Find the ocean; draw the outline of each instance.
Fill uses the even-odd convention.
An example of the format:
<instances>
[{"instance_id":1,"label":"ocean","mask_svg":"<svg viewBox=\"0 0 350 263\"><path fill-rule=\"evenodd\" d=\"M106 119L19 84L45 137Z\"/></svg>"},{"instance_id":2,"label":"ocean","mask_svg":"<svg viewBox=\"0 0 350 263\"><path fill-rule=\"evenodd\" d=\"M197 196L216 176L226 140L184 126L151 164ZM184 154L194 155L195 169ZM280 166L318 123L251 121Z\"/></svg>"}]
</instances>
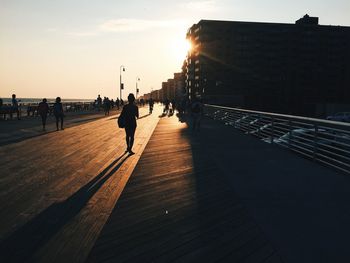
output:
<instances>
[{"instance_id":1,"label":"ocean","mask_svg":"<svg viewBox=\"0 0 350 263\"><path fill-rule=\"evenodd\" d=\"M17 98L18 102L21 104L37 104L42 101L42 98ZM63 103L67 103L84 102L94 102L94 99L69 99L61 98L61 102ZM12 100L12 98L2 98L4 104L11 104ZM47 102L49 103L53 103L55 102L55 98L47 98Z\"/></svg>"}]
</instances>

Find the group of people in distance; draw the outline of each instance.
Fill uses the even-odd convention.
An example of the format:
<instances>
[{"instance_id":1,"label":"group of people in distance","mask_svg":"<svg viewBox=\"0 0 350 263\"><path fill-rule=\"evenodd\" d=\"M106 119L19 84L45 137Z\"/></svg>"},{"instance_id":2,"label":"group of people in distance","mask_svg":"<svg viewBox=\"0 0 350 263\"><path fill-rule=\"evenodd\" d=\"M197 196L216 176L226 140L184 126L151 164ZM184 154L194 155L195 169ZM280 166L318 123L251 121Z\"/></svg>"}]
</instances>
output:
<instances>
[{"instance_id":1,"label":"group of people in distance","mask_svg":"<svg viewBox=\"0 0 350 263\"><path fill-rule=\"evenodd\" d=\"M109 116L110 111L115 105L116 103L118 110L119 108L119 99L117 99L117 101L112 100L114 99L109 99L108 97L104 97L102 101L102 99L100 95L98 95L98 96L94 103L94 108L97 108L98 111L100 111L102 107L103 108L105 116Z\"/></svg>"},{"instance_id":2,"label":"group of people in distance","mask_svg":"<svg viewBox=\"0 0 350 263\"><path fill-rule=\"evenodd\" d=\"M61 102L61 98L59 97L57 97L53 106L53 113L55 117L56 121L56 129L58 132L59 128L59 122L61 130L63 130L64 115L63 106ZM47 130L46 129L46 123L47 117L49 113L49 106L45 97L39 104L38 107L38 113L41 117L42 121L43 131Z\"/></svg>"},{"instance_id":3,"label":"group of people in distance","mask_svg":"<svg viewBox=\"0 0 350 263\"><path fill-rule=\"evenodd\" d=\"M19 104L15 94L12 94L11 105L4 105L3 101L0 97L0 113L4 115L4 119L6 119L6 115L9 114L11 119L12 119L13 113L16 113L17 115L17 119L20 120L21 118L21 112Z\"/></svg>"},{"instance_id":4,"label":"group of people in distance","mask_svg":"<svg viewBox=\"0 0 350 263\"><path fill-rule=\"evenodd\" d=\"M134 137L137 125L136 119L140 118L139 117L139 111L138 107L135 103L135 97L131 92L128 96L128 104L124 105L123 104L122 100L116 99L118 109L120 102L123 106L122 111L120 116L124 114L125 121L125 125L126 143L127 147L126 151L130 154L135 154L132 150L134 142ZM188 106L188 112L192 119L192 130L194 131L199 130L201 117L203 110L203 105L200 99L196 97ZM56 124L56 128L57 132L59 129L64 130L63 123L64 125L64 117L65 117L62 103L60 97L57 97L53 106L53 115L55 116ZM50 108L47 102L46 97L38 104L38 113L41 117L43 130L44 132L46 129L46 125L47 117L50 111ZM152 114L153 109L154 105L154 101L152 98L148 101L149 105L149 114ZM12 96L12 105L18 110L18 102L14 93ZM97 105L107 104L108 97L103 102L99 95L97 99ZM170 109L169 105L174 104L175 107L175 102L171 102L167 100L164 104L165 104L165 111ZM109 115L109 109L107 109L107 114L105 115ZM20 115L17 113L19 119ZM179 111L180 113L183 111Z\"/></svg>"},{"instance_id":5,"label":"group of people in distance","mask_svg":"<svg viewBox=\"0 0 350 263\"><path fill-rule=\"evenodd\" d=\"M177 110L180 116L187 114L190 118L191 116L191 121L190 125L192 126L192 131L195 131L193 132L199 131L200 127L201 117L203 113L203 104L201 99L199 96L195 96L191 101L184 99L179 103L178 103L174 100L171 101L167 99L166 98L163 102L164 107L163 112L163 116L167 116L166 115L170 116L174 114L175 110Z\"/></svg>"},{"instance_id":6,"label":"group of people in distance","mask_svg":"<svg viewBox=\"0 0 350 263\"><path fill-rule=\"evenodd\" d=\"M109 115L109 111L116 106L119 111L121 105L122 108L124 104L124 102L123 100L118 98L114 101L113 99L109 99L108 97L101 98L101 95L98 95L97 99L95 100L93 104L94 108L98 110L99 112L102 108L103 109L106 116Z\"/></svg>"},{"instance_id":7,"label":"group of people in distance","mask_svg":"<svg viewBox=\"0 0 350 263\"><path fill-rule=\"evenodd\" d=\"M123 116L124 121L125 119L125 123L126 143L127 147L126 151L130 154L134 154L132 149L134 142L134 137L137 125L136 119L140 118L139 117L139 110L137 105L135 105L135 96L131 92L128 96L128 103L123 108L121 113L119 117ZM192 129L194 132L199 130L200 128L201 117L203 113L203 103L199 97L195 97L189 105L189 112L192 119ZM153 110L154 102L152 98L148 101L149 105L149 113L151 114Z\"/></svg>"}]
</instances>

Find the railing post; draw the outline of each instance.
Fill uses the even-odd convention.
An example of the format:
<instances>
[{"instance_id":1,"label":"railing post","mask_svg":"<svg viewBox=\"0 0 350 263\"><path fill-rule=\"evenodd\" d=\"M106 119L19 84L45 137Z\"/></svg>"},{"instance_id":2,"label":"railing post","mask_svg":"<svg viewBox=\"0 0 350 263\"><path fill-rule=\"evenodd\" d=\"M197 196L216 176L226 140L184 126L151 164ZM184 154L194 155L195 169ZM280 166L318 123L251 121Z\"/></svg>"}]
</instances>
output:
<instances>
[{"instance_id":1,"label":"railing post","mask_svg":"<svg viewBox=\"0 0 350 263\"><path fill-rule=\"evenodd\" d=\"M261 138L261 130L259 126L260 126L261 120L261 114L258 114L258 125L259 123L258 128L258 137Z\"/></svg>"},{"instance_id":2,"label":"railing post","mask_svg":"<svg viewBox=\"0 0 350 263\"><path fill-rule=\"evenodd\" d=\"M288 146L289 150L291 146L292 134L292 122L290 119L288 122Z\"/></svg>"},{"instance_id":3,"label":"railing post","mask_svg":"<svg viewBox=\"0 0 350 263\"><path fill-rule=\"evenodd\" d=\"M275 118L271 117L271 124L272 132L270 140L271 138L271 144L275 143L274 142L274 119Z\"/></svg>"},{"instance_id":4,"label":"railing post","mask_svg":"<svg viewBox=\"0 0 350 263\"><path fill-rule=\"evenodd\" d=\"M314 136L313 140L314 138L313 142L314 140L313 155L313 160L316 160L317 158L316 154L317 155L318 146L317 142L318 132L318 128L317 124L314 124Z\"/></svg>"}]
</instances>

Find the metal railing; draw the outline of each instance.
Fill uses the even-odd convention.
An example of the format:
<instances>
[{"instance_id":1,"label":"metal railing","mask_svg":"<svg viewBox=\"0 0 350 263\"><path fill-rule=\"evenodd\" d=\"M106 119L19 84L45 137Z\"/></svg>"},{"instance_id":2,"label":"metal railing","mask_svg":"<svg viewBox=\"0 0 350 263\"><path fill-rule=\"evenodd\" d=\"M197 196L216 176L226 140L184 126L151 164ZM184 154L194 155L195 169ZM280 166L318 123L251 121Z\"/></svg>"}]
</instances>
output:
<instances>
[{"instance_id":1,"label":"metal railing","mask_svg":"<svg viewBox=\"0 0 350 263\"><path fill-rule=\"evenodd\" d=\"M337 169L350 175L350 123L345 123L318 119L295 116L255 111L205 104L204 114L212 119L220 121L237 129L249 135L254 136L267 143L274 144L291 150L306 157Z\"/></svg>"}]
</instances>

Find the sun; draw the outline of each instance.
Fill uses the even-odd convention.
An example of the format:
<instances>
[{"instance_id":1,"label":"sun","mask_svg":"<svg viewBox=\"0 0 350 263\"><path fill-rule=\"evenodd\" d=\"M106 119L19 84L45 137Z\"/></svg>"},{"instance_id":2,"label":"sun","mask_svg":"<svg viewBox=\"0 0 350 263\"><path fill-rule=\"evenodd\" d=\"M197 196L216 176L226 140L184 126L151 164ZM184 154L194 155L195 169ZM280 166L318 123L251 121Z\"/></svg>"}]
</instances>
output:
<instances>
[{"instance_id":1,"label":"sun","mask_svg":"<svg viewBox=\"0 0 350 263\"><path fill-rule=\"evenodd\" d=\"M173 40L171 46L172 47L171 50L173 56L176 60L180 60L182 61L186 58L188 51L190 51L192 47L190 42L187 40L182 38L178 38L180 39Z\"/></svg>"}]
</instances>

